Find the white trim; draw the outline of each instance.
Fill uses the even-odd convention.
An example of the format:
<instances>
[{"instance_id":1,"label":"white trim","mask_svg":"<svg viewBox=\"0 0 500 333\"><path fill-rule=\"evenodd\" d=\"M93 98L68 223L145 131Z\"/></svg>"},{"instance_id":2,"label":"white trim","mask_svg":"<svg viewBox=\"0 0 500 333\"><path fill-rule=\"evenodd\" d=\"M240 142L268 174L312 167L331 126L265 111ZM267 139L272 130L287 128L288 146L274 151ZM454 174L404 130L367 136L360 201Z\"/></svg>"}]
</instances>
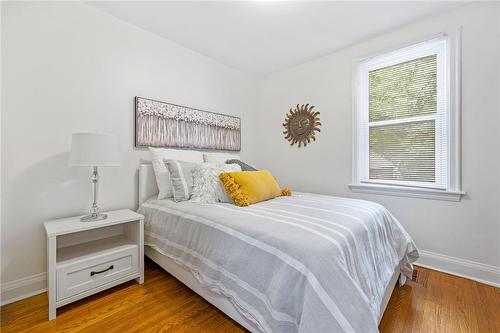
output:
<instances>
[{"instance_id":1,"label":"white trim","mask_svg":"<svg viewBox=\"0 0 500 333\"><path fill-rule=\"evenodd\" d=\"M459 201L464 193L461 189L461 65L461 26L456 29L435 35L426 41L409 45L399 49L395 48L385 53L380 53L371 57L366 57L353 63L353 86L352 103L353 107L352 170L352 182L349 186L353 192L359 192L455 201ZM447 173L437 172L435 185L401 182L373 181L368 179L366 144L368 139L366 131L369 127L395 123L395 121L369 122L367 112L363 112L367 107L363 101L367 101L366 90L361 88L367 84L363 71L367 66L369 61L375 61L377 66L395 63L411 58L412 49L421 48L423 53L434 52L432 44L446 37L445 64L447 87L444 93L446 97L445 114L440 116L436 113L436 123L445 121L437 128L441 128L448 133L445 137L436 132L436 146L438 140L445 140L447 151L441 152L440 148L436 147L436 164L441 165L446 162ZM422 117L415 117L396 121L399 122L419 121ZM442 52L438 52L438 56L443 56ZM415 189L422 186L421 190ZM423 117L430 119L428 115Z\"/></svg>"},{"instance_id":2,"label":"white trim","mask_svg":"<svg viewBox=\"0 0 500 333\"><path fill-rule=\"evenodd\" d=\"M448 160L450 164L448 167L449 171L449 182L452 187L451 190L458 191L462 190L461 177L461 116L462 102L461 98L462 86L462 64L461 60L462 50L462 26L459 26L453 31L449 33L449 42L448 44L449 64L448 68L453 72L448 75L450 81L450 85L448 101L449 106L448 123L449 138L448 139L450 146Z\"/></svg>"},{"instance_id":3,"label":"white trim","mask_svg":"<svg viewBox=\"0 0 500 333\"><path fill-rule=\"evenodd\" d=\"M375 58L383 59L385 56L389 61L386 66L390 66L391 64L395 64L403 61L408 60L407 53L411 49L418 45L421 46L432 43L436 40L442 39L447 36L447 32L444 32L425 36L416 40L410 42L397 45L387 50L377 52L369 56L364 57L358 60L358 63L363 62L367 62ZM394 59L395 55L403 54L401 51L407 52L399 59L405 59L403 60L396 60L391 63L390 60ZM429 46L425 49L430 50ZM428 53L432 55L432 52ZM406 58L402 58L405 56L406 54Z\"/></svg>"},{"instance_id":4,"label":"white trim","mask_svg":"<svg viewBox=\"0 0 500 333\"><path fill-rule=\"evenodd\" d=\"M395 186L399 188L406 188L410 189L414 188L433 189L437 189L442 191L446 191L446 188L435 183L420 182L412 181L401 181L397 180L393 181L386 180L372 179L368 181L364 181L364 180L357 184L361 186L367 184L381 185L390 186Z\"/></svg>"},{"instance_id":5,"label":"white trim","mask_svg":"<svg viewBox=\"0 0 500 333\"><path fill-rule=\"evenodd\" d=\"M447 273L472 280L499 288L500 288L500 267L489 265L468 260L435 253L427 251L419 250L420 257L415 264L424 267Z\"/></svg>"},{"instance_id":6,"label":"white trim","mask_svg":"<svg viewBox=\"0 0 500 333\"><path fill-rule=\"evenodd\" d=\"M437 114L428 114L430 115L416 116L412 117L395 119L376 121L370 122L368 123L368 127L374 127L390 125L401 124L411 123L432 120L437 121Z\"/></svg>"},{"instance_id":7,"label":"white trim","mask_svg":"<svg viewBox=\"0 0 500 333\"><path fill-rule=\"evenodd\" d=\"M24 287L40 282L46 281L47 276L45 272L37 274L30 276L29 276L12 281L4 283L1 286L1 291L2 293L12 291L12 290Z\"/></svg>"},{"instance_id":8,"label":"white trim","mask_svg":"<svg viewBox=\"0 0 500 333\"><path fill-rule=\"evenodd\" d=\"M350 184L349 187L353 193L359 193L377 194L406 197L419 198L452 201L460 201L461 196L466 194L465 192L457 191L449 191L430 188L403 186L382 184L366 183L359 184Z\"/></svg>"},{"instance_id":9,"label":"white trim","mask_svg":"<svg viewBox=\"0 0 500 333\"><path fill-rule=\"evenodd\" d=\"M1 304L0 305L2 306L19 301L27 298L41 294L47 291L47 288L42 288L44 289L37 290L19 295L19 296L9 298L6 300L2 300Z\"/></svg>"},{"instance_id":10,"label":"white trim","mask_svg":"<svg viewBox=\"0 0 500 333\"><path fill-rule=\"evenodd\" d=\"M40 289L40 285L46 285L47 278L47 274L44 272L30 276L29 276L12 281L1 284L0 288L1 290L1 304L2 306L10 303L42 293L46 291L46 287ZM9 297L5 298L7 293L14 294Z\"/></svg>"}]
</instances>

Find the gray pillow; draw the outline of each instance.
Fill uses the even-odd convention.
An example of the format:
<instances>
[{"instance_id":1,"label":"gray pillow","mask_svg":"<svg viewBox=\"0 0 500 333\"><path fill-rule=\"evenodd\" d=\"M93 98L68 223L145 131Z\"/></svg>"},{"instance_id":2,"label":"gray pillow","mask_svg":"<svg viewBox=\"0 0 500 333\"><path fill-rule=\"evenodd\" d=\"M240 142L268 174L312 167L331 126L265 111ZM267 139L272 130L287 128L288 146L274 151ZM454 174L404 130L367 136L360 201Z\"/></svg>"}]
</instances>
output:
<instances>
[{"instance_id":1,"label":"gray pillow","mask_svg":"<svg viewBox=\"0 0 500 333\"><path fill-rule=\"evenodd\" d=\"M187 162L175 160L166 160L165 162L169 171L172 185L173 197L174 201L177 202L189 200L193 190L193 179L192 172L199 163Z\"/></svg>"},{"instance_id":2,"label":"gray pillow","mask_svg":"<svg viewBox=\"0 0 500 333\"><path fill-rule=\"evenodd\" d=\"M236 159L231 159L226 161L226 164L237 164L241 167L242 171L257 171L257 169L256 169L250 165L249 165L245 163L240 160Z\"/></svg>"}]
</instances>

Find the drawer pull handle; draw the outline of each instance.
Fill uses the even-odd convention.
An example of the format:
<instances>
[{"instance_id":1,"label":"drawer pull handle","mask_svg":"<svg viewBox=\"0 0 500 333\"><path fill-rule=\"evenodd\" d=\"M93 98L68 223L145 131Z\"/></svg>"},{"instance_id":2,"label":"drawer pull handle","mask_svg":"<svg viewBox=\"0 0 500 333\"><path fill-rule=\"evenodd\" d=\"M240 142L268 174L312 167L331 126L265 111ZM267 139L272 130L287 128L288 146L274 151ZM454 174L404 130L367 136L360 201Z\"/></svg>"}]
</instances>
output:
<instances>
[{"instance_id":1,"label":"drawer pull handle","mask_svg":"<svg viewBox=\"0 0 500 333\"><path fill-rule=\"evenodd\" d=\"M99 271L92 271L90 272L90 276L92 276L98 274L103 273L107 271L111 270L115 267L112 265L106 269Z\"/></svg>"}]
</instances>

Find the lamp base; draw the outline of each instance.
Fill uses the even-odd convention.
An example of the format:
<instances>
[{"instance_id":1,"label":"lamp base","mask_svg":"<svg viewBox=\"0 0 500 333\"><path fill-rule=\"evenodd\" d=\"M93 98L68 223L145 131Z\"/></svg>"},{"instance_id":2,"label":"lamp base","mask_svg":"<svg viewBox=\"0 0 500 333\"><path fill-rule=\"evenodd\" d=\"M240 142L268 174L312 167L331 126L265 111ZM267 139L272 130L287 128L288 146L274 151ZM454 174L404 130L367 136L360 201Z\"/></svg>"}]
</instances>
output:
<instances>
[{"instance_id":1,"label":"lamp base","mask_svg":"<svg viewBox=\"0 0 500 333\"><path fill-rule=\"evenodd\" d=\"M92 214L88 215L81 217L80 221L83 222L91 222L103 220L107 218L107 215L105 214Z\"/></svg>"}]
</instances>

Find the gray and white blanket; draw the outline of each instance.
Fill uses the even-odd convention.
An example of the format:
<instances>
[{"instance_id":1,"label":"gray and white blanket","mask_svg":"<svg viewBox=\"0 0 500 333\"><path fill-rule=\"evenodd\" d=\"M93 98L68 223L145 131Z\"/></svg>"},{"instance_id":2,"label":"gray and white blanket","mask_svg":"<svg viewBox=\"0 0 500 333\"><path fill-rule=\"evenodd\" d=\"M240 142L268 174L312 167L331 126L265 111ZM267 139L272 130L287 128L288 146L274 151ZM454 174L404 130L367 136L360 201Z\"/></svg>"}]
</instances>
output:
<instances>
[{"instance_id":1,"label":"gray and white blanket","mask_svg":"<svg viewBox=\"0 0 500 333\"><path fill-rule=\"evenodd\" d=\"M145 216L145 242L190 270L204 287L228 297L242 315L264 332L378 332L377 325L384 293L396 268L410 277L413 262L418 258L418 252L412 240L397 220L381 205L367 201L304 193L295 193L290 197L281 197L246 207L238 207L231 204L205 204L186 202L176 203L169 200L150 200L141 205L139 212Z\"/></svg>"}]
</instances>

